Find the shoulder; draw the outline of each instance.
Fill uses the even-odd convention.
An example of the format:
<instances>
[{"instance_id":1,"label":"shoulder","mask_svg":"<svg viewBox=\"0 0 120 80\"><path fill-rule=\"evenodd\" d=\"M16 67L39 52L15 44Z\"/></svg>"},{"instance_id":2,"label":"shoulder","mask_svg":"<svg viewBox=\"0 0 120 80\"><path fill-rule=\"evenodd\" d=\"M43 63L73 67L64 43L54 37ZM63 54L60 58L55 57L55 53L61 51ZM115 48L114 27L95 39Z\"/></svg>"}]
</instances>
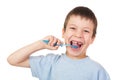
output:
<instances>
[{"instance_id":1,"label":"shoulder","mask_svg":"<svg viewBox=\"0 0 120 80\"><path fill-rule=\"evenodd\" d=\"M49 54L48 54L42 58L44 59L42 60L46 60L47 62L52 64L56 62L60 59L62 55L57 54L53 54L51 53Z\"/></svg>"},{"instance_id":2,"label":"shoulder","mask_svg":"<svg viewBox=\"0 0 120 80\"><path fill-rule=\"evenodd\" d=\"M89 59L89 63L92 65L88 66L92 68L91 69L94 73L95 74L99 77L99 80L110 80L109 74L108 73L103 66L99 63L91 59Z\"/></svg>"},{"instance_id":3,"label":"shoulder","mask_svg":"<svg viewBox=\"0 0 120 80\"><path fill-rule=\"evenodd\" d=\"M30 56L30 62L38 63L41 64L39 63L43 64L47 63L51 64L57 61L61 58L62 55L50 53L46 55L34 56Z\"/></svg>"},{"instance_id":4,"label":"shoulder","mask_svg":"<svg viewBox=\"0 0 120 80\"><path fill-rule=\"evenodd\" d=\"M88 64L92 67L96 69L103 69L103 66L101 64L94 60L90 58L88 58Z\"/></svg>"},{"instance_id":5,"label":"shoulder","mask_svg":"<svg viewBox=\"0 0 120 80\"><path fill-rule=\"evenodd\" d=\"M43 78L44 76L48 76L47 75L51 69L51 66L60 59L61 55L49 53L50 54L45 55L35 56L30 56L29 60L30 64L31 71L33 76Z\"/></svg>"},{"instance_id":6,"label":"shoulder","mask_svg":"<svg viewBox=\"0 0 120 80\"><path fill-rule=\"evenodd\" d=\"M88 67L90 70L95 72L96 73L102 73L100 72L105 73L106 73L106 70L105 69L101 64L94 60L90 58L88 58L87 65L89 65L89 67Z\"/></svg>"}]
</instances>

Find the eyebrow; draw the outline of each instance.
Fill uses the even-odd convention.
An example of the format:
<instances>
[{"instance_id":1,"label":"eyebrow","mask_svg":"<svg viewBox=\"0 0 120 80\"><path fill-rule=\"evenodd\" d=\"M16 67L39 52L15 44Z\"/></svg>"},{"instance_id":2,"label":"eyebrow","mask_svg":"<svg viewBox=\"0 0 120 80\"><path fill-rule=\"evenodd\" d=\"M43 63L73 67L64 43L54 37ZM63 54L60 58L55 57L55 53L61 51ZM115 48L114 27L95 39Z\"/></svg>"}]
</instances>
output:
<instances>
[{"instance_id":1,"label":"eyebrow","mask_svg":"<svg viewBox=\"0 0 120 80\"><path fill-rule=\"evenodd\" d=\"M78 27L77 25L73 24L68 24L69 26L73 26Z\"/></svg>"},{"instance_id":2,"label":"eyebrow","mask_svg":"<svg viewBox=\"0 0 120 80\"><path fill-rule=\"evenodd\" d=\"M69 26L73 26L78 27L77 25L73 24L69 24ZM83 27L89 29L91 28L88 27Z\"/></svg>"}]
</instances>

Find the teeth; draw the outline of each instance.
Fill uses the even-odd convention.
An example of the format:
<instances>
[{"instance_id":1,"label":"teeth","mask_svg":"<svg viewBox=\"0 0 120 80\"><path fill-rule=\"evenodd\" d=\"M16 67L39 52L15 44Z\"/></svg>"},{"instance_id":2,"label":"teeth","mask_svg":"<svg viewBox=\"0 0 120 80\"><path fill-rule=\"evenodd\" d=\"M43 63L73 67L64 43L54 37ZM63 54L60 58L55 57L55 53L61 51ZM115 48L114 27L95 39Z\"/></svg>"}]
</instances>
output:
<instances>
[{"instance_id":1,"label":"teeth","mask_svg":"<svg viewBox=\"0 0 120 80\"><path fill-rule=\"evenodd\" d=\"M78 42L74 41L72 41L72 44L78 44Z\"/></svg>"},{"instance_id":2,"label":"teeth","mask_svg":"<svg viewBox=\"0 0 120 80\"><path fill-rule=\"evenodd\" d=\"M73 41L72 41L72 44L79 44L80 46L81 42Z\"/></svg>"},{"instance_id":3,"label":"teeth","mask_svg":"<svg viewBox=\"0 0 120 80\"><path fill-rule=\"evenodd\" d=\"M71 45L75 45L76 46L81 47L82 43L77 41L71 41Z\"/></svg>"}]
</instances>

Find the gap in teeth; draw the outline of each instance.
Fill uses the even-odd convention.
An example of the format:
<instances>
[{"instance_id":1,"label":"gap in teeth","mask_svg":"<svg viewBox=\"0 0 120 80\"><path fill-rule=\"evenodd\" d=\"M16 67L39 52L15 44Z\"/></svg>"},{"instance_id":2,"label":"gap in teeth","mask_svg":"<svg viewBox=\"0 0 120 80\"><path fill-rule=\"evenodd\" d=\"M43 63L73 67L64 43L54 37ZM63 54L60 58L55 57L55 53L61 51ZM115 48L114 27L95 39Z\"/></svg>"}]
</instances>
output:
<instances>
[{"instance_id":1,"label":"gap in teeth","mask_svg":"<svg viewBox=\"0 0 120 80\"><path fill-rule=\"evenodd\" d=\"M70 44L76 46L81 47L82 44L79 42L75 41L71 41Z\"/></svg>"},{"instance_id":2,"label":"gap in teeth","mask_svg":"<svg viewBox=\"0 0 120 80\"><path fill-rule=\"evenodd\" d=\"M76 41L71 41L71 45L78 45L80 44Z\"/></svg>"}]
</instances>

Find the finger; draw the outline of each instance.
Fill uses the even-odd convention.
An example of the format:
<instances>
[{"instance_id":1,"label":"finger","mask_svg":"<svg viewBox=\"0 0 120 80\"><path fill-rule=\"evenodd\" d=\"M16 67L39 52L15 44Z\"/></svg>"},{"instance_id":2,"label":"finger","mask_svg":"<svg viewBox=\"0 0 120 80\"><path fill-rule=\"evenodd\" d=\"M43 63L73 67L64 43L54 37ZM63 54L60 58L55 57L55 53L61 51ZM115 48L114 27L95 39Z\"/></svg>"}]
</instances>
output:
<instances>
[{"instance_id":1,"label":"finger","mask_svg":"<svg viewBox=\"0 0 120 80\"><path fill-rule=\"evenodd\" d=\"M58 38L57 43L57 45L60 46L62 44L60 40Z\"/></svg>"},{"instance_id":2,"label":"finger","mask_svg":"<svg viewBox=\"0 0 120 80\"><path fill-rule=\"evenodd\" d=\"M52 43L54 39L54 36L51 35L49 38L49 42L48 45L51 46L52 46Z\"/></svg>"},{"instance_id":3,"label":"finger","mask_svg":"<svg viewBox=\"0 0 120 80\"><path fill-rule=\"evenodd\" d=\"M54 37L52 42L52 46L57 46L58 39L55 37Z\"/></svg>"}]
</instances>

